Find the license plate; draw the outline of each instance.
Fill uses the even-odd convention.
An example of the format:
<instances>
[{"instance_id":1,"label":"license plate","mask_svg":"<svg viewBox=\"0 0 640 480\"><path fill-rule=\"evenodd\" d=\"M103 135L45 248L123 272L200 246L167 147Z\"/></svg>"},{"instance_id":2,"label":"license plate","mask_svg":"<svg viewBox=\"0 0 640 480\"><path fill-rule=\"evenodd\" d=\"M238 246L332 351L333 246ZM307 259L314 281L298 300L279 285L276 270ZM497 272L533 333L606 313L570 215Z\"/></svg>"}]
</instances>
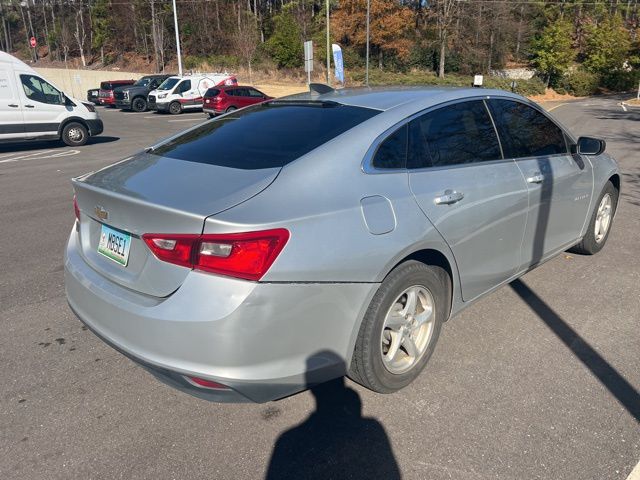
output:
<instances>
[{"instance_id":1,"label":"license plate","mask_svg":"<svg viewBox=\"0 0 640 480\"><path fill-rule=\"evenodd\" d=\"M119 264L123 266L127 265L129 256L131 239L131 235L127 233L116 230L103 224L101 230L100 239L97 252L103 255Z\"/></svg>"}]
</instances>

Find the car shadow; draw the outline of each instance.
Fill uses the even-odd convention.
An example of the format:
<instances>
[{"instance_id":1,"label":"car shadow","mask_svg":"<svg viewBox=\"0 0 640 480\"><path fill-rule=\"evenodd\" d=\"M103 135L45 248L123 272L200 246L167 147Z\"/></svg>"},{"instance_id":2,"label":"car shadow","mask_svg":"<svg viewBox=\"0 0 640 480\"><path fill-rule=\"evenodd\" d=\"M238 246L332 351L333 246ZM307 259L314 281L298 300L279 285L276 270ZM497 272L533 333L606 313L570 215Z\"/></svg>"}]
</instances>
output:
<instances>
[{"instance_id":1,"label":"car shadow","mask_svg":"<svg viewBox=\"0 0 640 480\"><path fill-rule=\"evenodd\" d=\"M627 380L592 347L542 299L519 278L510 284L512 289L537 315L545 324L602 384L636 420L640 422L640 394Z\"/></svg>"},{"instance_id":2,"label":"car shadow","mask_svg":"<svg viewBox=\"0 0 640 480\"><path fill-rule=\"evenodd\" d=\"M61 141L44 141L18 142L12 143L12 142L0 144L0 153L9 153L29 151L33 151L55 149L74 148L76 147L69 147ZM102 144L114 142L120 140L120 137L108 136L96 136L89 139L86 145Z\"/></svg>"},{"instance_id":3,"label":"car shadow","mask_svg":"<svg viewBox=\"0 0 640 480\"><path fill-rule=\"evenodd\" d=\"M307 360L307 383L316 403L316 409L303 422L280 435L274 447L266 476L266 480L285 479L365 479L378 478L388 480L401 479L399 467L393 453L389 439L382 424L373 418L362 416L362 402L357 392L346 385L344 376L316 386L311 379L312 374L310 366L312 362ZM330 358L341 363L344 369L344 364L334 352L320 352L312 357Z\"/></svg>"}]
</instances>

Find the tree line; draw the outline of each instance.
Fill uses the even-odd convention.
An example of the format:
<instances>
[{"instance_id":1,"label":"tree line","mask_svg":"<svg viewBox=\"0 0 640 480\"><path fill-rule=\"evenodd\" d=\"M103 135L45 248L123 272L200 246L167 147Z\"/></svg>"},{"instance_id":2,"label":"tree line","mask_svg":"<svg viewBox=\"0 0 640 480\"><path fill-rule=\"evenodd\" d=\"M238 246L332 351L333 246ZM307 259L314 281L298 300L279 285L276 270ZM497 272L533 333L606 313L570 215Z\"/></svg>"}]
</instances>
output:
<instances>
[{"instance_id":1,"label":"tree line","mask_svg":"<svg viewBox=\"0 0 640 480\"><path fill-rule=\"evenodd\" d=\"M638 0L547 0L370 0L370 56L372 68L392 72L429 71L438 76L485 73L511 66L535 67L545 83L560 89L572 89L604 84L613 87L626 87L637 78L640 64ZM172 0L0 0L0 48L34 60L40 55L54 61L78 60L82 66L107 66L132 55L143 59L157 71L163 71L170 62L176 62ZM303 61L302 41L313 38L319 65L325 61L325 2L321 0L177 0L182 50L186 68L196 68L203 64L229 67L300 69ZM358 69L364 66L366 35L366 0L330 0L330 40L343 46L346 69ZM32 49L27 45L31 36L36 37L40 48Z\"/></svg>"}]
</instances>

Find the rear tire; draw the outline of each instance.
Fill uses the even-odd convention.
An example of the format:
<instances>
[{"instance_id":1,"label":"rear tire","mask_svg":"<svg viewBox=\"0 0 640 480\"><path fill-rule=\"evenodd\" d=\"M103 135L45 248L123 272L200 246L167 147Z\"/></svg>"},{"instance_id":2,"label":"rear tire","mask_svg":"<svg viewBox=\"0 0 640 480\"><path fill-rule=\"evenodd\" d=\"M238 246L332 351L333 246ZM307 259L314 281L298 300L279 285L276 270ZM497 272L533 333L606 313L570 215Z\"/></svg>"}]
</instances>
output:
<instances>
[{"instance_id":1,"label":"rear tire","mask_svg":"<svg viewBox=\"0 0 640 480\"><path fill-rule=\"evenodd\" d=\"M237 107L233 106L231 106L226 109L226 113L227 113L237 110Z\"/></svg>"},{"instance_id":2,"label":"rear tire","mask_svg":"<svg viewBox=\"0 0 640 480\"><path fill-rule=\"evenodd\" d=\"M147 109L147 100L142 97L135 97L132 102L131 107L134 112L145 112Z\"/></svg>"},{"instance_id":3,"label":"rear tire","mask_svg":"<svg viewBox=\"0 0 640 480\"><path fill-rule=\"evenodd\" d=\"M617 207L619 192L609 180L605 185L598 199L593 213L588 226L587 231L581 242L570 249L571 252L588 255L592 255L600 251L604 246L608 238L615 213Z\"/></svg>"},{"instance_id":4,"label":"rear tire","mask_svg":"<svg viewBox=\"0 0 640 480\"><path fill-rule=\"evenodd\" d=\"M182 113L182 107L180 103L178 102L171 102L169 106L169 113L173 114L174 115Z\"/></svg>"},{"instance_id":5,"label":"rear tire","mask_svg":"<svg viewBox=\"0 0 640 480\"><path fill-rule=\"evenodd\" d=\"M448 318L450 307L450 282L447 272L442 268L411 260L396 267L382 283L373 298L362 322L358 335L348 374L353 380L367 388L380 393L391 393L403 388L412 382L424 368L434 350L442 324Z\"/></svg>"},{"instance_id":6,"label":"rear tire","mask_svg":"<svg viewBox=\"0 0 640 480\"><path fill-rule=\"evenodd\" d=\"M64 143L69 146L81 146L86 144L88 140L89 136L88 130L83 124L76 122L69 122L63 129L61 138Z\"/></svg>"},{"instance_id":7,"label":"rear tire","mask_svg":"<svg viewBox=\"0 0 640 480\"><path fill-rule=\"evenodd\" d=\"M215 118L216 115L212 113L208 113L209 118Z\"/></svg>"}]
</instances>

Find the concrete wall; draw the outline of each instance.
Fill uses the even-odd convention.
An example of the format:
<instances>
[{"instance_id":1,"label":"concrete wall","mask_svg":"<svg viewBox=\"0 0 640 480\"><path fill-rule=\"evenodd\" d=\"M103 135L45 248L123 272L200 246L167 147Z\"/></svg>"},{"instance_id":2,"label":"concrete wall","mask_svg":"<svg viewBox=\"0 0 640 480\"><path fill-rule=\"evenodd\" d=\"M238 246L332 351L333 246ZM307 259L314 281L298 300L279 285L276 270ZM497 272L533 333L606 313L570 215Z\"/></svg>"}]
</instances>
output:
<instances>
[{"instance_id":1,"label":"concrete wall","mask_svg":"<svg viewBox=\"0 0 640 480\"><path fill-rule=\"evenodd\" d=\"M55 85L63 90L68 94L74 97L82 100L86 99L86 91L93 88L99 88L100 82L107 80L130 79L137 79L145 74L138 73L117 71L101 71L66 69L42 68L34 68L38 73Z\"/></svg>"}]
</instances>

